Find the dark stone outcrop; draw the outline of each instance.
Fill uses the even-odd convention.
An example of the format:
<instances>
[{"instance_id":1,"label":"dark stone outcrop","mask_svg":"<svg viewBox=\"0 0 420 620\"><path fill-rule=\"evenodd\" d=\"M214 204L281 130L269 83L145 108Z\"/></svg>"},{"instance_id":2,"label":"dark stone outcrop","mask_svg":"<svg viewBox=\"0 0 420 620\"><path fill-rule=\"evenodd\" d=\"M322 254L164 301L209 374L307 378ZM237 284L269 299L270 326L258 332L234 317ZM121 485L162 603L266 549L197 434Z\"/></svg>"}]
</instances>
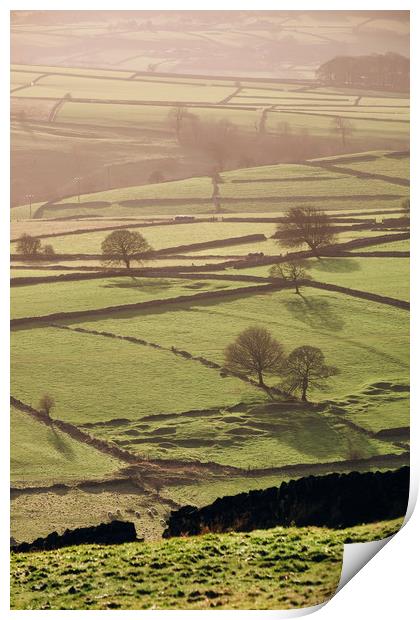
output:
<instances>
[{"instance_id":1,"label":"dark stone outcrop","mask_svg":"<svg viewBox=\"0 0 420 620\"><path fill-rule=\"evenodd\" d=\"M289 526L324 526L334 528L342 528L382 520L396 518L404 515L407 507L409 490L409 467L403 467L395 471L340 474L331 474L324 476L311 476L282 483L280 487L276 487L220 498L213 503L200 509L188 505L172 512L168 522L168 526L163 535L166 538L183 535L195 535L206 532L249 531L256 529L267 529L278 525Z\"/></svg>"},{"instance_id":2,"label":"dark stone outcrop","mask_svg":"<svg viewBox=\"0 0 420 620\"><path fill-rule=\"evenodd\" d=\"M52 532L44 538L40 537L30 543L24 542L19 544L11 545L11 549L15 552L22 552L50 550L69 546L85 544L119 544L136 541L137 539L135 527L132 522L115 520L110 523L104 523L94 526L79 528L72 530L66 530L61 536L56 532Z\"/></svg>"}]
</instances>

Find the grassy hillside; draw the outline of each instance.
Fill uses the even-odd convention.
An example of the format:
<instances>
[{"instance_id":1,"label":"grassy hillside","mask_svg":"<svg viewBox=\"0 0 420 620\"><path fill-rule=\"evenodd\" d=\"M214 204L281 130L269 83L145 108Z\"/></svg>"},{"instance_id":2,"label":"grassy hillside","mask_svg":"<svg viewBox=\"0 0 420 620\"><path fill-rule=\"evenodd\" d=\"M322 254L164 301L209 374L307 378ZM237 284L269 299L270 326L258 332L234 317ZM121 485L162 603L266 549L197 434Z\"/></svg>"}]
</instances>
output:
<instances>
[{"instance_id":1,"label":"grassy hillside","mask_svg":"<svg viewBox=\"0 0 420 620\"><path fill-rule=\"evenodd\" d=\"M92 329L100 329L122 335L131 335L168 346L175 346L221 363L225 346L250 324L264 324L285 347L286 351L303 344L309 344L321 347L329 363L333 363L341 369L341 374L331 379L329 388L324 393L327 397L343 396L367 383L404 376L407 371L408 315L406 311L340 294L308 288L302 291L303 295L299 296L289 290L251 295L245 298L186 304L166 308L157 313L144 311L134 316L128 313L91 322L83 321L79 325ZM316 400L324 394L315 390L312 396Z\"/></svg>"},{"instance_id":2,"label":"grassy hillside","mask_svg":"<svg viewBox=\"0 0 420 620\"><path fill-rule=\"evenodd\" d=\"M397 532L402 522L398 520L366 525L335 531L322 528L275 528L270 530L174 539L152 543L133 543L111 547L88 546L72 547L54 551L12 555L12 582L11 609L278 609L287 609L312 606L326 601L334 594L340 578L344 543L363 542L385 538Z\"/></svg>"},{"instance_id":3,"label":"grassy hillside","mask_svg":"<svg viewBox=\"0 0 420 620\"><path fill-rule=\"evenodd\" d=\"M24 402L35 403L43 393L50 392L56 400L55 417L78 424L101 422L112 420L129 420L140 424L144 415L175 414L194 409L207 409L215 406L224 407L261 395L257 389L233 377L221 378L217 369L207 368L198 362L181 358L170 352L115 339L46 327L12 332L12 394ZM37 370L36 374L31 371L35 366Z\"/></svg>"},{"instance_id":4,"label":"grassy hillside","mask_svg":"<svg viewBox=\"0 0 420 620\"><path fill-rule=\"evenodd\" d=\"M403 197L408 195L408 188L385 179L361 178L357 177L357 163L355 170L329 171L319 166L320 161L324 165L340 163L332 160L314 160L314 165L281 164L234 170L222 174L223 182L219 186L223 210L238 212L283 210L292 204L303 204L309 201L322 204L324 208L336 209L341 206L346 209L378 206L377 200L386 200L386 207L397 206ZM176 181L129 187L92 193L81 194L79 206L77 197L73 196L56 202L39 211L39 216L55 217L59 214L101 214L109 216L136 214L140 215L182 213L208 213L213 211L211 179L207 176ZM406 175L401 167L407 168L408 159L392 159L385 156L367 155L368 164L375 163L374 172L390 177ZM103 205L89 205L97 201L103 201ZM394 172L391 166L395 163L399 168Z\"/></svg>"},{"instance_id":5,"label":"grassy hillside","mask_svg":"<svg viewBox=\"0 0 420 620\"><path fill-rule=\"evenodd\" d=\"M11 412L11 482L13 486L48 486L56 482L60 483L99 478L113 474L121 467L121 463L116 459L105 455L90 447L72 439L67 435L53 427L49 427L37 421L27 414L12 407Z\"/></svg>"}]
</instances>

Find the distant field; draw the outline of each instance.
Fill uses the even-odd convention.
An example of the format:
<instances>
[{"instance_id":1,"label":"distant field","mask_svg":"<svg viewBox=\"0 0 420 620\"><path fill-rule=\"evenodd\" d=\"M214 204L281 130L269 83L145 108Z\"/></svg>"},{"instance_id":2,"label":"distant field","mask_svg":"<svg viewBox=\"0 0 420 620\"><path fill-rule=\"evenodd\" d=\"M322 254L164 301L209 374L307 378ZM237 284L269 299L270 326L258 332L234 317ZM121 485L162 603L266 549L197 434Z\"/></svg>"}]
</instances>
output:
<instances>
[{"instance_id":1,"label":"distant field","mask_svg":"<svg viewBox=\"0 0 420 620\"><path fill-rule=\"evenodd\" d=\"M100 278L91 280L69 281L20 286L11 288L11 318L19 318L29 316L39 316L59 312L67 312L107 307L148 301L155 299L166 299L183 295L194 295L194 293L238 288L242 283L219 280L206 280L202 282L198 280L135 278L127 277ZM52 270L49 275L55 275Z\"/></svg>"},{"instance_id":2,"label":"distant field","mask_svg":"<svg viewBox=\"0 0 420 620\"><path fill-rule=\"evenodd\" d=\"M141 233L155 250L171 247L217 240L254 234L264 234L269 237L275 233L276 225L269 223L206 222L202 223L182 224L138 228L132 229ZM101 254L101 243L110 233L106 231L92 232L54 237L48 240L53 246L56 253L71 253Z\"/></svg>"},{"instance_id":3,"label":"distant field","mask_svg":"<svg viewBox=\"0 0 420 620\"><path fill-rule=\"evenodd\" d=\"M346 287L404 300L409 300L409 258L382 257L328 258L324 257L320 260L314 259L304 261L309 276L318 281L335 284ZM224 272L268 277L271 265L237 270L231 269ZM385 250L384 245L368 246L365 251ZM383 244L387 246L393 244ZM393 242L397 244L401 242Z\"/></svg>"},{"instance_id":4,"label":"distant field","mask_svg":"<svg viewBox=\"0 0 420 620\"><path fill-rule=\"evenodd\" d=\"M410 161L409 157L398 157L382 156L371 160L363 161L357 161L352 162L351 160L342 163L338 160L336 164L339 167L350 168L356 171L385 175L385 176L402 178L408 180L410 176ZM334 163L333 158L330 163Z\"/></svg>"},{"instance_id":5,"label":"distant field","mask_svg":"<svg viewBox=\"0 0 420 620\"><path fill-rule=\"evenodd\" d=\"M239 257L246 256L250 253L257 253L261 252L267 256L285 254L296 249L308 249L303 246L299 248L290 249L280 240L270 238L265 241L236 245L226 246L195 251L190 253L196 256L214 255ZM361 230L355 230L342 232L337 234L337 242L342 243L361 238L367 238L379 236L379 231ZM256 267L254 268L246 268L239 271L232 271L232 273L255 275L267 275L269 267ZM375 247L376 250L382 246L367 246L367 251L371 247Z\"/></svg>"},{"instance_id":6,"label":"distant field","mask_svg":"<svg viewBox=\"0 0 420 620\"><path fill-rule=\"evenodd\" d=\"M87 545L37 553L11 554L11 609L179 609L181 604L183 609L279 609L300 608L326 602L335 592L341 576L344 543L380 540L395 534L401 526L401 518L393 521L370 524L339 530L331 530L324 528L276 528L245 533L212 534L196 537L177 538L151 543L133 543L103 548ZM288 580L280 578L284 574Z\"/></svg>"},{"instance_id":7,"label":"distant field","mask_svg":"<svg viewBox=\"0 0 420 620\"><path fill-rule=\"evenodd\" d=\"M156 416L163 413L176 415L184 411L224 407L261 397L259 390L233 377L221 378L217 370L208 368L197 362L179 357L170 352L115 339L47 327L43 328L17 331L12 333L12 380L11 393L24 402L36 404L41 396L47 391L56 399L55 417L76 424L96 423L114 420L117 428L123 419L136 423L141 427L144 416Z\"/></svg>"},{"instance_id":8,"label":"distant field","mask_svg":"<svg viewBox=\"0 0 420 620\"><path fill-rule=\"evenodd\" d=\"M164 84L156 82L142 82L131 80L112 80L105 77L98 79L93 79L89 76L81 77L74 75L68 74L64 75L48 75L39 80L35 85L21 91L17 91L14 95L19 97L21 92L23 97L47 97L60 99L68 93L74 98L112 100L188 102L209 103L217 103L233 93L235 87L191 85L185 87L172 83Z\"/></svg>"},{"instance_id":9,"label":"distant field","mask_svg":"<svg viewBox=\"0 0 420 620\"><path fill-rule=\"evenodd\" d=\"M278 164L230 171L222 174L223 182L219 184L222 209L235 212L270 211L282 211L293 205L310 204L333 210L344 209L368 209L400 206L402 198L408 195L408 188L385 180L358 178L350 173L340 173L324 170L316 165ZM87 215L102 214L108 217L118 217L122 215L181 214L194 214L215 212L212 200L212 185L210 177L196 177L183 180L128 187L81 195L81 205L77 203L75 197L70 197L44 208L40 215L53 217L59 215ZM383 156L380 161L384 163L383 174L389 174L389 159ZM332 159L324 161L340 165ZM375 169L379 172L381 168L379 162Z\"/></svg>"},{"instance_id":10,"label":"distant field","mask_svg":"<svg viewBox=\"0 0 420 620\"><path fill-rule=\"evenodd\" d=\"M11 408L11 485L35 485L48 486L56 482L68 482L103 477L115 473L121 466L121 462L71 438L64 433L34 420L31 416L16 409Z\"/></svg>"},{"instance_id":11,"label":"distant field","mask_svg":"<svg viewBox=\"0 0 420 620\"><path fill-rule=\"evenodd\" d=\"M333 197L339 195L362 195L389 194L397 196L408 193L406 189L387 182L369 179L359 179L347 174L327 173L316 167L281 164L275 166L261 166L256 169L250 168L223 173L226 182L220 184L221 198L246 198L270 196L275 197L280 196L294 198L298 196L316 196L328 194ZM185 199L193 201L197 198L208 198L210 203L212 191L212 185L209 177L202 177L177 181L98 192L81 196L82 202L98 201L105 200L111 203L127 200L168 199ZM233 183L234 179L245 179L247 183ZM64 204L72 200L67 199L58 204ZM295 182L293 176L297 177Z\"/></svg>"}]
</instances>

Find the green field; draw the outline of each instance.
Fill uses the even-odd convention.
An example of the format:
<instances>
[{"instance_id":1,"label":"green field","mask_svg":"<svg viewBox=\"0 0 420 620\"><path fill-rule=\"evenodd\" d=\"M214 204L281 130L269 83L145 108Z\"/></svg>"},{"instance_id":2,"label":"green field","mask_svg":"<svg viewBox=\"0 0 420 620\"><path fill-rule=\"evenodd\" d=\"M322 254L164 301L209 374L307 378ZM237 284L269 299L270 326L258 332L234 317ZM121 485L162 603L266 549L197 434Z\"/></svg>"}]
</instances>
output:
<instances>
[{"instance_id":1,"label":"green field","mask_svg":"<svg viewBox=\"0 0 420 620\"><path fill-rule=\"evenodd\" d=\"M152 543L134 543L104 548L97 546L81 546L40 553L12 554L11 605L12 609L222 609L285 609L310 606L324 602L333 596L340 580L344 543L379 540L394 534L401 527L401 520L364 525L337 531L320 528L277 528L246 533L210 534L198 537L174 539Z\"/></svg>"},{"instance_id":2,"label":"green field","mask_svg":"<svg viewBox=\"0 0 420 620\"><path fill-rule=\"evenodd\" d=\"M375 246L370 246L362 249L363 253L364 252L385 251L410 252L410 240L406 239L408 240L396 241L382 244ZM354 250L355 252L358 250Z\"/></svg>"},{"instance_id":3,"label":"green field","mask_svg":"<svg viewBox=\"0 0 420 620\"><path fill-rule=\"evenodd\" d=\"M292 465L316 464L349 460L355 456L365 458L387 454L396 454L404 451L387 442L369 438L343 424L341 417L325 412L314 411L297 404L280 402L272 405L238 405L232 410L220 409L159 417L142 422L127 422L103 424L94 429L95 435L108 441L112 441L124 448L150 458L189 460L205 462L209 461L245 469L267 469ZM388 424L393 425L398 418L396 413L385 417L376 411L378 430ZM357 409L354 404L355 413L350 420L360 420L360 426L372 426L373 415L357 416ZM403 412L404 403L398 403L394 402L401 411L400 417L406 423ZM206 493L213 493L212 484L207 484ZM189 487L188 493L198 494L194 488ZM268 485L265 481L259 479L259 485ZM239 481L231 480L235 488ZM167 493L172 498L172 490ZM334 404L334 411L339 406Z\"/></svg>"},{"instance_id":4,"label":"green field","mask_svg":"<svg viewBox=\"0 0 420 620\"><path fill-rule=\"evenodd\" d=\"M311 259L304 262L307 275L317 281L324 282L394 298L408 301L410 296L409 285L409 258L383 257L354 257L332 258L324 257L320 260ZM269 277L271 265L241 269L228 269L223 272L265 277ZM383 251L390 249L398 249L398 244L407 244L408 240L363 248L367 252L376 250Z\"/></svg>"},{"instance_id":5,"label":"green field","mask_svg":"<svg viewBox=\"0 0 420 620\"><path fill-rule=\"evenodd\" d=\"M216 240L255 234L264 234L268 237L274 234L276 228L275 224L265 223L208 222L198 223L154 226L132 229L141 233L155 250ZM56 253L63 253L74 254L78 253L93 254L102 254L101 243L110 233L106 231L98 232L90 232L59 236L50 239ZM14 249L17 244L13 244Z\"/></svg>"},{"instance_id":6,"label":"green field","mask_svg":"<svg viewBox=\"0 0 420 620\"><path fill-rule=\"evenodd\" d=\"M67 331L52 327L16 331L12 335L12 394L24 402L36 404L43 393L49 392L57 400L53 416L77 424L102 422L123 419L141 423L143 416L179 413L195 409L208 409L215 406L224 407L261 397L259 390L233 377L221 378L218 371L204 366L198 362L175 356L172 352L110 338ZM35 375L30 368L38 369Z\"/></svg>"},{"instance_id":7,"label":"green field","mask_svg":"<svg viewBox=\"0 0 420 620\"><path fill-rule=\"evenodd\" d=\"M376 174L386 175L385 176L401 178L408 180L410 175L410 161L408 157L382 157L370 161L349 163L341 164L347 168L351 168L352 170ZM340 162L336 165L340 166Z\"/></svg>"},{"instance_id":8,"label":"green field","mask_svg":"<svg viewBox=\"0 0 420 620\"><path fill-rule=\"evenodd\" d=\"M224 347L249 325L258 324L266 326L288 351L297 346L308 344L319 347L324 351L327 361L339 367L342 373L331 379L326 392L313 391L313 399L342 398L377 381L406 380L408 364L408 313L400 309L351 297L346 295L305 288L301 297L288 290L280 292L251 295L245 298L202 303L186 303L152 312L144 311L135 315L128 313L93 322L85 321L80 325L89 329L104 330L115 334L133 336L156 342L168 347L174 346L222 364ZM395 412L398 427L402 418L407 419L407 411L404 403L400 412Z\"/></svg>"},{"instance_id":9,"label":"green field","mask_svg":"<svg viewBox=\"0 0 420 620\"><path fill-rule=\"evenodd\" d=\"M18 286L11 288L11 312L12 318L20 318L30 316L41 316L59 312L64 312L93 309L144 302L156 299L164 299L208 291L214 291L237 288L242 285L236 282L217 280L192 281L179 279L158 279L142 278L126 276L127 277L99 278L88 280L69 281L50 283L43 283ZM49 275L54 275L53 270Z\"/></svg>"},{"instance_id":10,"label":"green field","mask_svg":"<svg viewBox=\"0 0 420 620\"><path fill-rule=\"evenodd\" d=\"M406 215L410 173L409 18L403 11L373 12L368 18L355 11L12 11L10 44L11 181L10 202L11 393L10 544L120 519L135 524L137 542L120 545L85 545L52 551L11 554L11 609L252 610L299 609L330 600L341 578L344 543L378 540L398 532L402 519L344 529L279 527L239 534L240 516L229 533L162 539L172 511L189 506L203 507L223 497L274 487L289 481L326 475L392 471L410 463L409 304L409 242L410 222ZM294 246L283 227L290 209L310 207L328 214L335 232L318 253L308 251L311 239ZM102 244L113 230L140 232L152 249L144 261L131 260L130 269L102 261ZM301 255L309 281L298 290L270 278L271 265ZM272 346L265 366L261 341L252 341L253 364L228 360L243 337L266 332L282 346ZM318 366L313 377L301 377L306 365L291 369L294 349L307 346ZM21 235L32 235L42 243L39 255L16 253ZM43 397L54 399L50 413L43 412ZM335 284L343 293L320 288Z\"/></svg>"},{"instance_id":11,"label":"green field","mask_svg":"<svg viewBox=\"0 0 420 620\"><path fill-rule=\"evenodd\" d=\"M274 205L278 204L280 210L288 207L287 201L298 204L312 198L315 202L323 200L333 208L337 209L338 205L331 201L343 201L347 208L357 208L345 198L355 196L354 201L361 205L365 199L368 207L382 196L387 196L387 202L396 203L408 194L408 188L381 180L356 178L351 174L328 173L319 168L306 165L280 164L276 166L263 166L227 172L222 175L224 182L219 185L222 205L226 204L230 210L249 211L256 209L272 211ZM137 208L137 212L143 214L152 207L156 213L164 213L172 205L168 201L185 199L185 205L173 204L172 209L176 209L180 212L190 213L196 199L206 199L209 203L198 208L197 213L209 212L212 207L212 185L209 177L198 178L98 192L81 195L81 206L69 205L68 212L76 212L85 209L89 212L89 201L104 201L110 204L105 208L109 216L115 214L108 210L113 205L120 205L121 209ZM49 206L45 213L52 213L56 210L65 209L64 205L76 202L73 197ZM148 200L156 201L154 205L147 204ZM263 203L259 208L253 205ZM159 198L163 201L160 207Z\"/></svg>"},{"instance_id":12,"label":"green field","mask_svg":"<svg viewBox=\"0 0 420 620\"><path fill-rule=\"evenodd\" d=\"M12 407L11 412L11 482L13 486L49 486L57 482L64 483L101 478L115 474L122 465L119 461L71 438L53 426L49 427L35 420L31 416Z\"/></svg>"}]
</instances>

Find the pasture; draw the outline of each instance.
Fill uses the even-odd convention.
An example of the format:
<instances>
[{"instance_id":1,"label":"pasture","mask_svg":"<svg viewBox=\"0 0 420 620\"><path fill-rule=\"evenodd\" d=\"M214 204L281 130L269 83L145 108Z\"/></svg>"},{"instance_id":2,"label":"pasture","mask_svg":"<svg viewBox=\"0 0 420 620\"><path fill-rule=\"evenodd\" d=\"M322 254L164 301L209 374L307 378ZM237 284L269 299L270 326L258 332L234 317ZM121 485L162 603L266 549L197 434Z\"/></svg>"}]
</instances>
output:
<instances>
[{"instance_id":1,"label":"pasture","mask_svg":"<svg viewBox=\"0 0 420 620\"><path fill-rule=\"evenodd\" d=\"M360 178L352 170L330 171L309 162L305 165L282 164L235 170L223 173L219 185L222 212L282 211L291 205L296 206L310 204L319 205L332 210L343 209L359 209L362 203L366 209L399 207L402 199L408 195L408 187L394 183L392 179ZM42 208L39 214L52 216L65 213L69 215L102 213L110 217L124 214L142 216L151 215L216 213L212 198L213 186L209 176L125 188L85 194L80 197L80 204L70 197ZM384 165L382 175L388 176L390 159L383 157ZM322 161L323 166L330 162Z\"/></svg>"},{"instance_id":2,"label":"pasture","mask_svg":"<svg viewBox=\"0 0 420 620\"><path fill-rule=\"evenodd\" d=\"M12 609L289 609L320 604L333 596L340 578L344 543L377 540L397 532L401 519L344 529L282 527L160 540L172 511L188 505L203 506L226 495L279 486L282 482L331 473L388 471L409 464L409 259L400 255L409 250L408 232L410 105L408 88L409 22L397 12L378 12L367 20L355 11L264 13L240 11L133 12L17 11L11 13L11 421L11 543L119 519L134 523L138 542L116 546L89 545L11 556ZM336 238L329 237L319 259L308 257L309 238L300 246L286 243L279 223L292 207L316 207L330 215ZM153 249L143 260L117 271L101 260L102 244L112 230L141 232ZM296 290L268 278L273 260L305 249L304 265L310 281ZM253 367L236 342L236 367L232 364L235 348L225 349L250 327L262 327L280 344L280 354L264 363L260 340L253 344ZM305 346L320 348L317 376L290 388L292 351ZM16 253L20 236L26 234L39 238L41 249ZM341 57L344 49L366 57L366 67L353 63L351 73ZM46 414L41 400L48 396L54 404ZM340 293L321 286L342 286ZM335 243L361 242L348 248Z\"/></svg>"},{"instance_id":3,"label":"pasture","mask_svg":"<svg viewBox=\"0 0 420 620\"><path fill-rule=\"evenodd\" d=\"M329 386L324 392L314 391L311 397L315 400L341 398L355 391L381 380L400 380L407 376L408 328L408 315L406 311L340 294L308 288L302 289L302 297L289 290L250 295L245 298L201 301L184 303L153 311L144 311L137 314L121 312L117 316L91 321L82 321L71 325L96 330L102 330L119 335L132 336L161 344L166 347L174 346L219 363L223 363L223 350L241 331L250 325L257 324L266 326L288 351L297 346L308 344L320 347L324 352L328 363L340 367L340 375L330 379ZM407 411L404 405L401 416L407 416Z\"/></svg>"},{"instance_id":4,"label":"pasture","mask_svg":"<svg viewBox=\"0 0 420 620\"><path fill-rule=\"evenodd\" d=\"M11 609L180 609L202 610L207 609L285 609L315 605L327 601L335 593L341 574L344 543L378 540L391 536L401 528L401 519L359 526L336 531L323 528L277 528L246 533L215 534L157 542L129 544L104 548L86 545L41 553L11 554L12 583Z\"/></svg>"},{"instance_id":5,"label":"pasture","mask_svg":"<svg viewBox=\"0 0 420 620\"><path fill-rule=\"evenodd\" d=\"M307 276L317 281L324 282L394 298L408 301L410 296L408 275L409 271L409 258L389 257L338 257L332 258L323 256L321 260L311 259L303 261ZM241 269L228 269L223 272L268 277L272 265ZM362 250L369 252L390 250L407 249L407 241L399 241L375 246L369 246Z\"/></svg>"},{"instance_id":6,"label":"pasture","mask_svg":"<svg viewBox=\"0 0 420 620\"><path fill-rule=\"evenodd\" d=\"M13 287L11 291L11 318L19 318L31 316L42 316L59 312L70 312L80 310L94 310L100 308L139 303L159 299L167 299L184 295L193 295L200 292L225 290L238 288L239 284L231 281L214 280L194 281L178 279L170 279L162 278L156 279L131 277L128 273L127 277L97 278L89 280L37 283ZM51 271L46 275L54 275L55 271Z\"/></svg>"},{"instance_id":7,"label":"pasture","mask_svg":"<svg viewBox=\"0 0 420 620\"><path fill-rule=\"evenodd\" d=\"M69 483L84 480L99 479L114 476L121 466L121 462L113 457L105 455L94 448L76 441L53 426L47 426L28 415L12 407L11 414L11 482L14 487L37 486L50 486L56 482L63 483Z\"/></svg>"},{"instance_id":8,"label":"pasture","mask_svg":"<svg viewBox=\"0 0 420 620\"><path fill-rule=\"evenodd\" d=\"M220 378L218 369L208 368L196 361L178 357L170 351L111 338L65 330L53 327L45 327L14 331L12 338L12 394L20 400L35 406L42 394L52 392L56 402L56 409L52 415L77 425L110 421L123 419L142 424L142 418L159 414L174 414L195 409L208 409L215 406L226 407L261 397L259 391L250 385L232 377ZM37 374L31 373L33 367L37 367Z\"/></svg>"}]
</instances>

